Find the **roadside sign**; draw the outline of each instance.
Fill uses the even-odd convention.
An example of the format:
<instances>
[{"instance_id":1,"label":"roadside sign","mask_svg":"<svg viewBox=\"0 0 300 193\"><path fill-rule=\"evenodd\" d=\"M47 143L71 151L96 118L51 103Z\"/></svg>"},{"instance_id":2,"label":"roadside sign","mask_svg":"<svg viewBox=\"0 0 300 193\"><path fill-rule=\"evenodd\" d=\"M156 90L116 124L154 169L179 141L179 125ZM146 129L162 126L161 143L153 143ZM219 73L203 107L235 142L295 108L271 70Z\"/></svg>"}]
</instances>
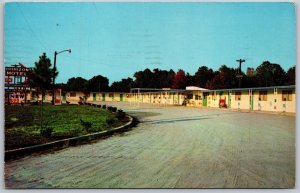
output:
<instances>
[{"instance_id":1,"label":"roadside sign","mask_svg":"<svg viewBox=\"0 0 300 193\"><path fill-rule=\"evenodd\" d=\"M12 78L5 78L5 82L12 82Z\"/></svg>"}]
</instances>

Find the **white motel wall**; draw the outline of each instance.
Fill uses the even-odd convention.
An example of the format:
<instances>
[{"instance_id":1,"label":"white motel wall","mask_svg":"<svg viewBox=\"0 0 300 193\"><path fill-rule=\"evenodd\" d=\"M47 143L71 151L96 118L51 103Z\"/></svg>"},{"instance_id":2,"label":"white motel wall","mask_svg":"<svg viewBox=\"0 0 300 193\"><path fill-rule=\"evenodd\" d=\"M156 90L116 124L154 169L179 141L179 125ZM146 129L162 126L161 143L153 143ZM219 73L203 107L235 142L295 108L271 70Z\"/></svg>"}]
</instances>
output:
<instances>
[{"instance_id":1,"label":"white motel wall","mask_svg":"<svg viewBox=\"0 0 300 193\"><path fill-rule=\"evenodd\" d=\"M191 107L214 108L225 108L234 110L257 111L280 112L296 113L296 88L294 84L290 86L281 86L267 87L251 88L229 89L210 90L194 87L186 90L156 89L150 92L141 90L139 88L133 89L130 93L110 92L82 92L74 91L62 92L61 99L62 103L78 104L81 98L85 98L87 102L123 102L144 103L148 103L160 105L182 105L186 102L186 106ZM29 92L27 96L28 101L37 101L36 97ZM51 102L52 98L51 92L47 92L44 101ZM37 99L41 101L41 95Z\"/></svg>"}]
</instances>

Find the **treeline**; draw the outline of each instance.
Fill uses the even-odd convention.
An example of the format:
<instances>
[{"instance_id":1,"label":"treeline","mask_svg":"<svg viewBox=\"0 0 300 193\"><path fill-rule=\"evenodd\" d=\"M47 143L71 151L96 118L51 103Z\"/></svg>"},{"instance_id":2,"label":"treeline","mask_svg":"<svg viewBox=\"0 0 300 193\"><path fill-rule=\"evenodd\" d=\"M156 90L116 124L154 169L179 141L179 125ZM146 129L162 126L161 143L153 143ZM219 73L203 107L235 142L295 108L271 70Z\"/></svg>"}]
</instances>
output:
<instances>
[{"instance_id":1,"label":"treeline","mask_svg":"<svg viewBox=\"0 0 300 193\"><path fill-rule=\"evenodd\" d=\"M131 88L139 87L140 88L164 88L183 89L187 86L195 86L210 89L214 89L239 88L239 80L238 75L242 75L240 86L244 88L249 87L263 87L270 86L293 85L295 84L295 66L291 67L286 73L279 64L271 63L269 61L265 61L259 66L246 74L243 72L239 72L239 68L230 68L223 64L216 72L205 66L200 66L194 75L185 72L184 70L180 69L175 73L172 69L168 70L161 70L156 68L151 71L149 68L142 71L135 72L133 76L134 79L130 78L123 79L120 81L113 82L110 87L108 78L100 75L92 77L89 81L81 77L74 77L69 79L67 84L59 85L66 90L73 91L106 92L110 91L121 92L129 92Z\"/></svg>"}]
</instances>

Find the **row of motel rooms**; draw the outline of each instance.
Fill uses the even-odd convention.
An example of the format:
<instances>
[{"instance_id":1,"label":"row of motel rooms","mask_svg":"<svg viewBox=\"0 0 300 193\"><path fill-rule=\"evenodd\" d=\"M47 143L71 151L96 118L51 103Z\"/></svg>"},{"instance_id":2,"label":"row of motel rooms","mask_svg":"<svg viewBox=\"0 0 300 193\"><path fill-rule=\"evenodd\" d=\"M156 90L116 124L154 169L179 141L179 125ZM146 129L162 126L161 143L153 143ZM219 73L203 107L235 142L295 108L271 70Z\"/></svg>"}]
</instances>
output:
<instances>
[{"instance_id":1,"label":"row of motel rooms","mask_svg":"<svg viewBox=\"0 0 300 193\"><path fill-rule=\"evenodd\" d=\"M132 89L130 93L110 92L92 92L88 94L76 91L66 92L62 92L60 97L62 103L78 104L78 103L82 97L86 97L86 102L111 102L109 101L120 102L146 103L166 105L181 105L186 104L186 106L202 107L223 108L242 110L259 111L285 112L296 113L296 88L294 84L289 86L262 87L256 88L223 89L217 90L210 90L192 86L182 90L162 89L146 89L138 88ZM27 102L32 102L37 100L35 96L28 92L27 97ZM52 94L50 90L46 95L44 99L45 102L51 102L52 98ZM37 98L41 99L41 95Z\"/></svg>"}]
</instances>

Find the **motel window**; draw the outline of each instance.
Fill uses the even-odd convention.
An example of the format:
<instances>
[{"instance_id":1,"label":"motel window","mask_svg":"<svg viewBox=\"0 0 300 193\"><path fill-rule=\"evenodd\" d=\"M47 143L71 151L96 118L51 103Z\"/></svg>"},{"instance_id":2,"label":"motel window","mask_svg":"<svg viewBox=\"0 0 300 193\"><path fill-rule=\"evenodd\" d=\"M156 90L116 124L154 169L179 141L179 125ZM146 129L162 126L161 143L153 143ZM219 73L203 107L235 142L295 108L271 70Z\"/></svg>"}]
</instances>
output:
<instances>
[{"instance_id":1,"label":"motel window","mask_svg":"<svg viewBox=\"0 0 300 193\"><path fill-rule=\"evenodd\" d=\"M267 101L267 91L259 91L259 101Z\"/></svg>"},{"instance_id":2,"label":"motel window","mask_svg":"<svg viewBox=\"0 0 300 193\"><path fill-rule=\"evenodd\" d=\"M109 97L113 98L114 96L114 94L113 93L109 93Z\"/></svg>"},{"instance_id":3,"label":"motel window","mask_svg":"<svg viewBox=\"0 0 300 193\"><path fill-rule=\"evenodd\" d=\"M282 101L292 101L292 90L285 90L287 91L282 91Z\"/></svg>"},{"instance_id":4,"label":"motel window","mask_svg":"<svg viewBox=\"0 0 300 193\"><path fill-rule=\"evenodd\" d=\"M241 92L235 92L235 99L236 101L240 101L241 99Z\"/></svg>"},{"instance_id":5,"label":"motel window","mask_svg":"<svg viewBox=\"0 0 300 193\"><path fill-rule=\"evenodd\" d=\"M187 99L193 99L193 94L188 94L187 97Z\"/></svg>"},{"instance_id":6,"label":"motel window","mask_svg":"<svg viewBox=\"0 0 300 193\"><path fill-rule=\"evenodd\" d=\"M70 97L76 97L76 92L70 92Z\"/></svg>"},{"instance_id":7,"label":"motel window","mask_svg":"<svg viewBox=\"0 0 300 193\"><path fill-rule=\"evenodd\" d=\"M195 95L195 100L199 100L199 95Z\"/></svg>"}]
</instances>

